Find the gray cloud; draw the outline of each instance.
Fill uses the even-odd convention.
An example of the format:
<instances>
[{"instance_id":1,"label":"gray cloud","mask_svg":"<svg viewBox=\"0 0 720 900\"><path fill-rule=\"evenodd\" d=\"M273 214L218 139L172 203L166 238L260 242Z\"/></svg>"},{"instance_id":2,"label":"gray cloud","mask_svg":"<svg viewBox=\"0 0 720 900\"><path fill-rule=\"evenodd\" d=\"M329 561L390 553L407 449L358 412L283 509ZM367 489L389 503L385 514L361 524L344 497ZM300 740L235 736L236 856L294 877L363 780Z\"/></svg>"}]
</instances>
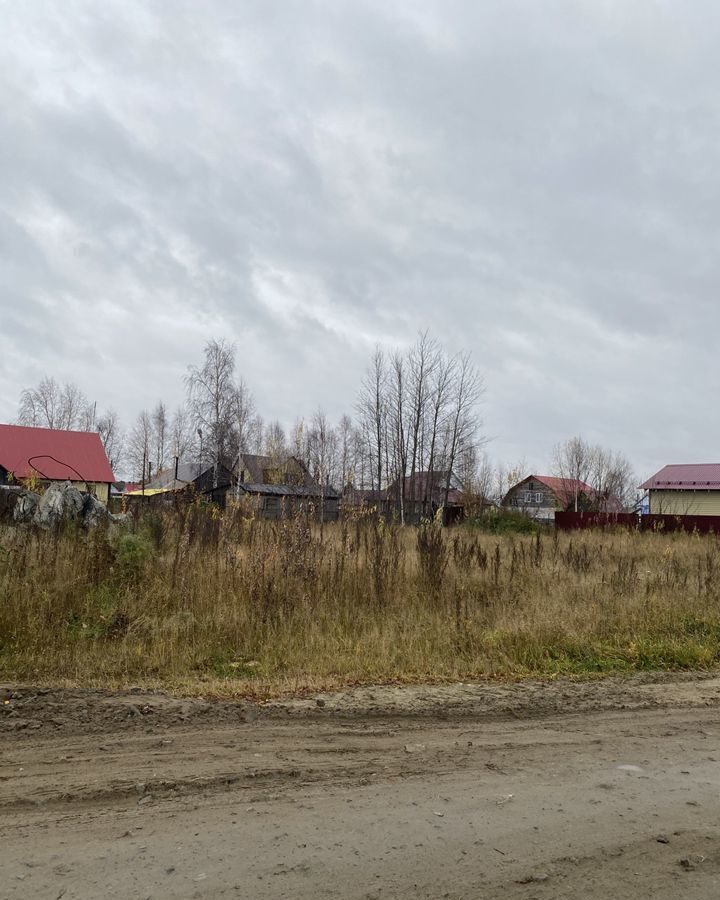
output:
<instances>
[{"instance_id":1,"label":"gray cloud","mask_svg":"<svg viewBox=\"0 0 720 900\"><path fill-rule=\"evenodd\" d=\"M707 413L717 379L718 275L720 103L716 59L720 11L708 1L683 6L658 2L426 2L164 2L36 3L4 5L0 42L0 330L0 419L11 419L20 389L46 373L74 380L102 404L117 406L126 420L158 399L179 402L185 366L197 360L207 337L224 336L237 341L240 367L266 417L290 420L321 405L335 417L349 408L373 343L406 343L427 327L453 349L472 351L487 377L485 416L495 455L545 466L553 443L576 432L628 452L642 475L667 461L716 460L720 428Z\"/></svg>"}]
</instances>

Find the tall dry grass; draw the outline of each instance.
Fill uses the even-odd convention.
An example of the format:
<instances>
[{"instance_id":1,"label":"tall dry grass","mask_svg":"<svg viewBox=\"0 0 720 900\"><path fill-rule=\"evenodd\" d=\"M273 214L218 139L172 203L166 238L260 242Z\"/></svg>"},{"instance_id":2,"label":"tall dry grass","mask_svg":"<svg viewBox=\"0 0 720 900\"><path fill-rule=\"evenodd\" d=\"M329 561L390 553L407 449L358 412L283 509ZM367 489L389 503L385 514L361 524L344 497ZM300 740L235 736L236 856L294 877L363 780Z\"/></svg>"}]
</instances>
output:
<instances>
[{"instance_id":1,"label":"tall dry grass","mask_svg":"<svg viewBox=\"0 0 720 900\"><path fill-rule=\"evenodd\" d=\"M197 505L144 516L133 533L6 530L0 532L0 677L113 685L126 683L167 684L190 690L263 693L361 682L511 676L716 666L720 657L720 545L715 537L641 534L626 532L494 536L464 527L444 531L432 523L417 530L360 518L319 529L303 519L274 523L257 520L234 508L225 513Z\"/></svg>"}]
</instances>

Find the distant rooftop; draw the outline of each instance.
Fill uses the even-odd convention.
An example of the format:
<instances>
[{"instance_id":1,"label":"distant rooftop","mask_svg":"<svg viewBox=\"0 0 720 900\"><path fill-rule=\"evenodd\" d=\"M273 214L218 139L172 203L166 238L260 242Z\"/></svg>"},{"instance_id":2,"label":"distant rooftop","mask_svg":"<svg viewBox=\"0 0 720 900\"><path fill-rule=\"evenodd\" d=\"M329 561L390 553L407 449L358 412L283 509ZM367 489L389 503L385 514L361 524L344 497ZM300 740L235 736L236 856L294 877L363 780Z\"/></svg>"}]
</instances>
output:
<instances>
[{"instance_id":1,"label":"distant rooftop","mask_svg":"<svg viewBox=\"0 0 720 900\"><path fill-rule=\"evenodd\" d=\"M82 432L0 424L0 465L17 478L26 478L34 476L50 480L64 480L103 483L114 483L115 479L99 435L95 432Z\"/></svg>"},{"instance_id":2,"label":"distant rooftop","mask_svg":"<svg viewBox=\"0 0 720 900\"><path fill-rule=\"evenodd\" d=\"M720 463L708 463L706 464L668 464L639 487L644 490L720 490Z\"/></svg>"}]
</instances>

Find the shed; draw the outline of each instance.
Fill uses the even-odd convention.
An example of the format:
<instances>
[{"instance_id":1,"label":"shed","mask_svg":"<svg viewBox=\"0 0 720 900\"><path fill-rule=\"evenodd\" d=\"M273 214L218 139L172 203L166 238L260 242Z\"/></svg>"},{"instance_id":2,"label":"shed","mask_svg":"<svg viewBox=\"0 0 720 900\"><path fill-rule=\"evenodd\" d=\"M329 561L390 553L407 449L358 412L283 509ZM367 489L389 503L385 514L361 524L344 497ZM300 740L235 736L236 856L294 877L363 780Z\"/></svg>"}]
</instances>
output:
<instances>
[{"instance_id":1,"label":"shed","mask_svg":"<svg viewBox=\"0 0 720 900\"><path fill-rule=\"evenodd\" d=\"M256 506L264 518L273 519L280 519L302 512L311 512L315 518L325 521L335 521L339 518L340 504L340 493L330 486L253 483L246 483L237 484L238 494L255 501Z\"/></svg>"}]
</instances>

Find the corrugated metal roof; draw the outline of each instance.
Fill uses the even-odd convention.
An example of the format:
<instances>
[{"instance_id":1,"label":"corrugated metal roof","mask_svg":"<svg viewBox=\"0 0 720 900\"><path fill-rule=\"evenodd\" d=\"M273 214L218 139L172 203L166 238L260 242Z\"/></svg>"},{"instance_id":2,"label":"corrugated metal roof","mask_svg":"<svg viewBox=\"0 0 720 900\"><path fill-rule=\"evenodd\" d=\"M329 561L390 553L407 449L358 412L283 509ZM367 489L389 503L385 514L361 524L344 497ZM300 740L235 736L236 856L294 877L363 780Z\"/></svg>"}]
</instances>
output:
<instances>
[{"instance_id":1,"label":"corrugated metal roof","mask_svg":"<svg viewBox=\"0 0 720 900\"><path fill-rule=\"evenodd\" d=\"M326 498L338 498L340 495L334 488L330 487L321 488L320 486L303 486L257 483L241 483L239 486L244 493L279 496L316 497L324 496Z\"/></svg>"},{"instance_id":2,"label":"corrugated metal roof","mask_svg":"<svg viewBox=\"0 0 720 900\"><path fill-rule=\"evenodd\" d=\"M115 479L99 435L94 432L78 432L2 424L0 428L0 464L16 478L38 477L55 481L65 480L104 483L113 483Z\"/></svg>"},{"instance_id":3,"label":"corrugated metal roof","mask_svg":"<svg viewBox=\"0 0 720 900\"><path fill-rule=\"evenodd\" d=\"M366 489L359 489L350 485L346 487L342 494L343 498L348 502L353 503L383 501L388 499L386 490Z\"/></svg>"},{"instance_id":4,"label":"corrugated metal roof","mask_svg":"<svg viewBox=\"0 0 720 900\"><path fill-rule=\"evenodd\" d=\"M239 458L236 471L239 477L243 477L243 470L247 471L245 478L248 483L259 484L267 484L270 476L266 473L270 471L282 478L283 483L300 482L307 487L317 486L316 480L311 476L304 463L296 457L292 456L281 458L265 455L242 453ZM274 476L272 483L277 482L278 478Z\"/></svg>"},{"instance_id":5,"label":"corrugated metal roof","mask_svg":"<svg viewBox=\"0 0 720 900\"><path fill-rule=\"evenodd\" d=\"M589 496L594 493L592 487L581 480L551 476L545 476L535 475L529 477L540 482L550 489L561 501L567 501L575 496L575 492L582 493Z\"/></svg>"},{"instance_id":6,"label":"corrugated metal roof","mask_svg":"<svg viewBox=\"0 0 720 900\"><path fill-rule=\"evenodd\" d=\"M204 471L199 464L180 461L177 467L177 478L175 478L175 467L174 465L157 473L150 482L146 483L146 488L157 489L166 489L177 490L182 488L193 482Z\"/></svg>"},{"instance_id":7,"label":"corrugated metal roof","mask_svg":"<svg viewBox=\"0 0 720 900\"><path fill-rule=\"evenodd\" d=\"M668 464L639 487L644 490L657 489L668 490L720 490L720 463L710 463L708 464Z\"/></svg>"}]
</instances>

